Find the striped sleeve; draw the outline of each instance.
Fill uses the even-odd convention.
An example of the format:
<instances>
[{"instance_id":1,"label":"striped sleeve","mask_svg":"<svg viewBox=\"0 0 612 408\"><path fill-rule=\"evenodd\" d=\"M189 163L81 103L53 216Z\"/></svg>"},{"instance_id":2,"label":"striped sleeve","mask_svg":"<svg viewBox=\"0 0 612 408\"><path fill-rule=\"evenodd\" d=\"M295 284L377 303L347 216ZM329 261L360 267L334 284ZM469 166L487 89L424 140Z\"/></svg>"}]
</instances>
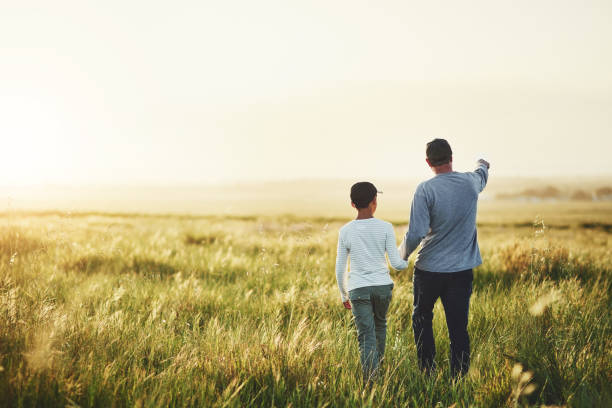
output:
<instances>
[{"instance_id":1,"label":"striped sleeve","mask_svg":"<svg viewBox=\"0 0 612 408\"><path fill-rule=\"evenodd\" d=\"M400 256L396 243L395 233L392 225L388 223L388 227L386 233L386 250L391 266L396 270L400 270L404 269L408 267L407 261L403 260Z\"/></svg>"},{"instance_id":2,"label":"striped sleeve","mask_svg":"<svg viewBox=\"0 0 612 408\"><path fill-rule=\"evenodd\" d=\"M348 255L348 249L344 244L342 240L342 234L339 234L338 240L337 251L336 265L335 269L337 282L341 297L342 301L344 302L348 300L348 294L346 286L346 275Z\"/></svg>"}]
</instances>

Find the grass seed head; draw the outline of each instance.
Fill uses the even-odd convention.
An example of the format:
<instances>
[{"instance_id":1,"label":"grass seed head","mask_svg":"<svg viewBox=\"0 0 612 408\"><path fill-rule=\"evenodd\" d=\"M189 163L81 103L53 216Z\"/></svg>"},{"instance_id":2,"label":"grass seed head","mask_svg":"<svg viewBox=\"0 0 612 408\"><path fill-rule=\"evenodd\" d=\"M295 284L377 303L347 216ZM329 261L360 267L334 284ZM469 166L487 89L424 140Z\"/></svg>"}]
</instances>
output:
<instances>
[{"instance_id":1,"label":"grass seed head","mask_svg":"<svg viewBox=\"0 0 612 408\"><path fill-rule=\"evenodd\" d=\"M512 369L511 376L513 380L518 381L519 377L523 370L523 366L519 363L518 363L514 365Z\"/></svg>"}]
</instances>

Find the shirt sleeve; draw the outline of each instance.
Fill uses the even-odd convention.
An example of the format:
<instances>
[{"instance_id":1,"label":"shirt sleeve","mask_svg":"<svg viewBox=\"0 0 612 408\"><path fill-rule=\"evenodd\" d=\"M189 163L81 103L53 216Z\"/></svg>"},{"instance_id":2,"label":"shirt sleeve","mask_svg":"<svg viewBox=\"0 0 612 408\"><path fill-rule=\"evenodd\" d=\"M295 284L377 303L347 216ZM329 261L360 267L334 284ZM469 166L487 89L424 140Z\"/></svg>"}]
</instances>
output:
<instances>
[{"instance_id":1,"label":"shirt sleeve","mask_svg":"<svg viewBox=\"0 0 612 408\"><path fill-rule=\"evenodd\" d=\"M348 254L349 252L347 248L343 243L341 233L338 238L337 252L336 265L335 269L337 282L341 297L343 302L348 301L348 294L346 288L345 281L347 266Z\"/></svg>"},{"instance_id":2,"label":"shirt sleeve","mask_svg":"<svg viewBox=\"0 0 612 408\"><path fill-rule=\"evenodd\" d=\"M396 246L396 242L395 233L391 224L389 224L386 235L386 251L392 268L396 270L400 270L404 269L408 267L407 261L402 259Z\"/></svg>"},{"instance_id":3,"label":"shirt sleeve","mask_svg":"<svg viewBox=\"0 0 612 408\"><path fill-rule=\"evenodd\" d=\"M488 180L488 170L485 164L480 163L474 172L469 173L472 177L475 183L478 193L482 192L486 185Z\"/></svg>"},{"instance_id":4,"label":"shirt sleeve","mask_svg":"<svg viewBox=\"0 0 612 408\"><path fill-rule=\"evenodd\" d=\"M425 194L420 185L415 192L411 206L410 221L408 230L406 234L406 253L404 259L408 259L411 253L417 248L421 241L427 234L430 228L430 216Z\"/></svg>"}]
</instances>

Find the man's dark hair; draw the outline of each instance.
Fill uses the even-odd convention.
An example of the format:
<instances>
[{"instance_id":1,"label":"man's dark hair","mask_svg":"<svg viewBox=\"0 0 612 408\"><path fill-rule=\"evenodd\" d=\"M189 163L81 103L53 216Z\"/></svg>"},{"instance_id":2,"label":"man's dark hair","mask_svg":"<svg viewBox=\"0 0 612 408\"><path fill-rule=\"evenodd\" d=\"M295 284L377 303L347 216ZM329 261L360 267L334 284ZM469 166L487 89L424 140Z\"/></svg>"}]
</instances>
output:
<instances>
[{"instance_id":1,"label":"man's dark hair","mask_svg":"<svg viewBox=\"0 0 612 408\"><path fill-rule=\"evenodd\" d=\"M426 151L426 156L429 161L430 165L434 166L438 166L449 163L452 159L452 151L450 146L448 142L444 139L440 139L436 138L427 144Z\"/></svg>"},{"instance_id":2,"label":"man's dark hair","mask_svg":"<svg viewBox=\"0 0 612 408\"><path fill-rule=\"evenodd\" d=\"M356 208L360 209L363 208L367 208L370 203L376 196L378 192L376 188L372 183L368 182L359 182L354 184L351 188L350 196L352 203L354 203Z\"/></svg>"}]
</instances>

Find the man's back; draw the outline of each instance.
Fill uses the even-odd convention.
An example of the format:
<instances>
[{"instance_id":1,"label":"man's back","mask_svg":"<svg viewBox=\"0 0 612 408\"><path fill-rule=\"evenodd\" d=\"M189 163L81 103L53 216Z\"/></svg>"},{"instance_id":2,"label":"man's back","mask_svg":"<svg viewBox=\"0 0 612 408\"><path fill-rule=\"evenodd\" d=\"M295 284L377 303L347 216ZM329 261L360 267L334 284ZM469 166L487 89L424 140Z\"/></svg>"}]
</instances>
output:
<instances>
[{"instance_id":1,"label":"man's back","mask_svg":"<svg viewBox=\"0 0 612 408\"><path fill-rule=\"evenodd\" d=\"M474 268L482 263L477 241L476 224L476 212L478 195L486 184L488 176L486 165L481 165L473 172L464 173L454 172L442 173L420 184L416 189L411 209L410 224L406 239L407 243L408 254L414 250L422 239L422 246L418 253L415 266L422 270L434 272L455 272Z\"/></svg>"},{"instance_id":2,"label":"man's back","mask_svg":"<svg viewBox=\"0 0 612 408\"><path fill-rule=\"evenodd\" d=\"M450 341L449 354L451 377L467 374L470 363L470 342L468 330L468 318L473 279L473 268L482 263L477 241L476 226L477 197L487 183L489 163L483 159L478 160L478 167L474 172L460 173L452 171L452 149L445 139L435 139L426 146L426 162L437 176L420 184L416 189L412 204L409 229L405 239L405 259L422 242L421 248L416 259L413 280L414 303L412 321L419 366L426 373L435 369L435 342L433 334L433 311L437 298L441 299L444 308Z\"/></svg>"}]
</instances>

